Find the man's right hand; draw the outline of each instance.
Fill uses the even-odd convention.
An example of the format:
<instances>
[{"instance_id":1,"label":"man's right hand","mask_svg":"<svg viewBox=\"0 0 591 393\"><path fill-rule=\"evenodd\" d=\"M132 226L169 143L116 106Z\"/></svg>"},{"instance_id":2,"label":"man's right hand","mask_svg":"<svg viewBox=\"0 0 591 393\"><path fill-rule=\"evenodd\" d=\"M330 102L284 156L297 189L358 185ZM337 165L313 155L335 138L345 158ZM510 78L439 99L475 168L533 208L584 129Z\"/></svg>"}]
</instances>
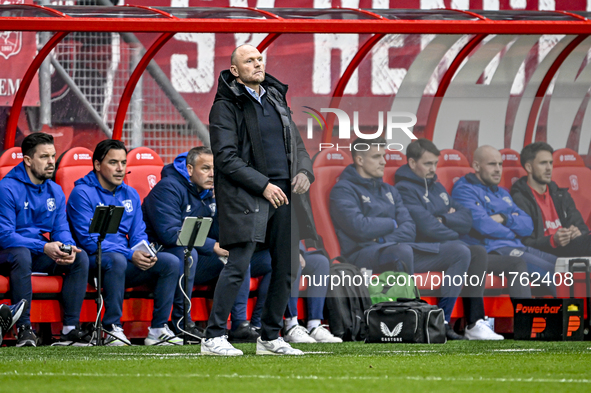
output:
<instances>
[{"instance_id":1,"label":"man's right hand","mask_svg":"<svg viewBox=\"0 0 591 393\"><path fill-rule=\"evenodd\" d=\"M72 255L60 251L60 247L63 246L61 242L55 241L57 242L49 242L44 245L44 253L48 256L58 264L70 264L74 262L75 256L76 251L74 249ZM73 249L76 247L72 247Z\"/></svg>"},{"instance_id":2,"label":"man's right hand","mask_svg":"<svg viewBox=\"0 0 591 393\"><path fill-rule=\"evenodd\" d=\"M563 247L570 243L571 237L571 233L569 229L563 228L559 228L557 232L553 235L554 241L555 244L561 247Z\"/></svg>"},{"instance_id":3,"label":"man's right hand","mask_svg":"<svg viewBox=\"0 0 591 393\"><path fill-rule=\"evenodd\" d=\"M216 242L213 249L214 253L219 257L228 257L230 252L220 247L218 242Z\"/></svg>"},{"instance_id":4,"label":"man's right hand","mask_svg":"<svg viewBox=\"0 0 591 393\"><path fill-rule=\"evenodd\" d=\"M142 251L136 250L132 257L132 263L140 269L144 271L149 269L155 264L157 260L156 256L152 257L147 253Z\"/></svg>"},{"instance_id":5,"label":"man's right hand","mask_svg":"<svg viewBox=\"0 0 591 393\"><path fill-rule=\"evenodd\" d=\"M494 220L496 222L502 224L504 220L502 216L499 214L495 214L490 216L490 218Z\"/></svg>"},{"instance_id":6,"label":"man's right hand","mask_svg":"<svg viewBox=\"0 0 591 393\"><path fill-rule=\"evenodd\" d=\"M263 195L273 206L273 207L277 208L285 204L289 204L288 198L281 189L281 188L271 183L269 183L264 190Z\"/></svg>"}]
</instances>

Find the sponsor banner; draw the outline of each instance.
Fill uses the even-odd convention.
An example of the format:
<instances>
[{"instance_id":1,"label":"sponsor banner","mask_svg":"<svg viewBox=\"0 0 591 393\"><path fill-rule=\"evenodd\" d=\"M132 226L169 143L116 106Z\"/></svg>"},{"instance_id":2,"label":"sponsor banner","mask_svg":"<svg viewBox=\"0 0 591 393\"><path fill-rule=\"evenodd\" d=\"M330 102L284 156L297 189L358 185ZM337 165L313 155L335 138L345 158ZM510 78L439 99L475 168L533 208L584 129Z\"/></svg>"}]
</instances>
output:
<instances>
[{"instance_id":1,"label":"sponsor banner","mask_svg":"<svg viewBox=\"0 0 591 393\"><path fill-rule=\"evenodd\" d=\"M516 302L514 314L514 339L519 340L569 341L583 341L584 321L583 311L584 303L583 299L524 299Z\"/></svg>"},{"instance_id":2,"label":"sponsor banner","mask_svg":"<svg viewBox=\"0 0 591 393\"><path fill-rule=\"evenodd\" d=\"M0 106L12 106L15 96L25 72L36 55L36 34L33 32L26 32L4 31L0 31ZM39 106L39 84L37 74L31 84L24 101L24 106ZM1 4L34 4L33 0L3 0Z\"/></svg>"}]
</instances>

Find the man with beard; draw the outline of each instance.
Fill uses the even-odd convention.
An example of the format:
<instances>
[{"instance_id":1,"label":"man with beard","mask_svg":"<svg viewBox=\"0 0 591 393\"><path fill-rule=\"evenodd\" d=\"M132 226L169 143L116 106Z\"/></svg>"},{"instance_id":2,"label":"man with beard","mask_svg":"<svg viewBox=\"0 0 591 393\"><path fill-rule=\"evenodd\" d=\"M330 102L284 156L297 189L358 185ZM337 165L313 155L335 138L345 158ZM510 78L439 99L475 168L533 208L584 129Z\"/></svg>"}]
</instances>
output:
<instances>
[{"instance_id":1,"label":"man with beard","mask_svg":"<svg viewBox=\"0 0 591 393\"><path fill-rule=\"evenodd\" d=\"M535 142L523 148L521 155L521 164L528 174L516 182L510 190L515 203L532 218L534 227L532 234L522 240L525 245L561 257L570 257L586 255L591 255L591 243L589 239L589 231L567 188L559 188L557 184L551 180L553 168L553 148L545 142Z\"/></svg>"},{"instance_id":2,"label":"man with beard","mask_svg":"<svg viewBox=\"0 0 591 393\"><path fill-rule=\"evenodd\" d=\"M8 273L10 277L11 299L13 304L24 298L30 305L32 297L31 275L33 271L64 276L62 300L64 310L63 325L60 343L64 345L88 344L89 338L79 327L79 318L86 290L89 262L87 254L75 246L66 217L66 203L64 194L60 186L50 180L54 173L56 153L52 136L44 133L32 133L22 141L23 162L12 169L0 183L0 270L2 274ZM29 309L26 309L17 321L18 331L17 346L36 346L39 342L31 326ZM62 250L63 245L72 246L69 253ZM48 233L50 241L45 237Z\"/></svg>"}]
</instances>

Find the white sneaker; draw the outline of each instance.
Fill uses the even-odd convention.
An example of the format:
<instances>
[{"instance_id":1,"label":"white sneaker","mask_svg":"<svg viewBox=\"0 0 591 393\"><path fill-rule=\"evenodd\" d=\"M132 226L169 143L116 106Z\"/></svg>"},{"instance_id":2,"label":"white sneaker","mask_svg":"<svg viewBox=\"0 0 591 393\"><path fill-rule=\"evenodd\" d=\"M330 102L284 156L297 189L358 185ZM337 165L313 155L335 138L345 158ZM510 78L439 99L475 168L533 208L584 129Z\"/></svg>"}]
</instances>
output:
<instances>
[{"instance_id":1,"label":"white sneaker","mask_svg":"<svg viewBox=\"0 0 591 393\"><path fill-rule=\"evenodd\" d=\"M164 346L179 345L183 345L183 339L178 337L169 329L168 325L165 325L161 328L148 328L149 332L148 336L145 338L144 343L146 346L159 345Z\"/></svg>"},{"instance_id":2,"label":"white sneaker","mask_svg":"<svg viewBox=\"0 0 591 393\"><path fill-rule=\"evenodd\" d=\"M204 355L229 356L242 356L244 352L232 346L227 339L227 335L223 335L223 336L211 338L203 338L201 341L201 354Z\"/></svg>"},{"instance_id":3,"label":"white sneaker","mask_svg":"<svg viewBox=\"0 0 591 393\"><path fill-rule=\"evenodd\" d=\"M320 325L310 331L310 337L314 339L317 343L342 343L343 341L342 339L331 334L329 330L324 327L328 325Z\"/></svg>"},{"instance_id":4,"label":"white sneaker","mask_svg":"<svg viewBox=\"0 0 591 393\"><path fill-rule=\"evenodd\" d=\"M283 336L284 341L290 343L313 343L317 342L308 332L306 328L298 324L296 324L284 333Z\"/></svg>"},{"instance_id":5,"label":"white sneaker","mask_svg":"<svg viewBox=\"0 0 591 393\"><path fill-rule=\"evenodd\" d=\"M280 337L274 340L266 341L262 340L260 337L257 339L256 352L257 355L305 355L301 350L293 348Z\"/></svg>"},{"instance_id":6,"label":"white sneaker","mask_svg":"<svg viewBox=\"0 0 591 393\"><path fill-rule=\"evenodd\" d=\"M131 344L129 340L124 333L123 328L117 325L112 325L112 330L104 330L109 333L104 340L104 346L126 346Z\"/></svg>"},{"instance_id":7,"label":"white sneaker","mask_svg":"<svg viewBox=\"0 0 591 393\"><path fill-rule=\"evenodd\" d=\"M483 319L479 319L472 328L466 328L465 331L464 336L470 340L504 340L504 337L494 332L490 327Z\"/></svg>"}]
</instances>

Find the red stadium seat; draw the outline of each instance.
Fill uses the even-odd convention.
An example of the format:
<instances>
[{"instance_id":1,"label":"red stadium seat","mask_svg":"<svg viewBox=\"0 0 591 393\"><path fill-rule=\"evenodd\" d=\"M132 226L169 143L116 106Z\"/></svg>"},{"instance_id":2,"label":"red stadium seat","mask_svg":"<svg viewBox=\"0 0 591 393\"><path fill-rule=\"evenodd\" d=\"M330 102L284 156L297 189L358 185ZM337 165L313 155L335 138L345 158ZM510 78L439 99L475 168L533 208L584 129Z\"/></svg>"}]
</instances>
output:
<instances>
[{"instance_id":1,"label":"red stadium seat","mask_svg":"<svg viewBox=\"0 0 591 393\"><path fill-rule=\"evenodd\" d=\"M75 147L68 150L61 155L56 163L56 168L54 178L55 182L61 186L67 200L72 190L73 190L75 181L87 175L93 169L92 158L93 153L89 149L82 147Z\"/></svg>"},{"instance_id":2,"label":"red stadium seat","mask_svg":"<svg viewBox=\"0 0 591 393\"><path fill-rule=\"evenodd\" d=\"M23 160L22 152L20 147L13 147L6 150L1 153L0 158L0 179L4 178L11 170Z\"/></svg>"},{"instance_id":3,"label":"red stadium seat","mask_svg":"<svg viewBox=\"0 0 591 393\"><path fill-rule=\"evenodd\" d=\"M465 156L459 151L452 149L445 149L441 151L436 172L438 180L443 184L447 191L450 195L455 182L468 173L474 172Z\"/></svg>"},{"instance_id":4,"label":"red stadium seat","mask_svg":"<svg viewBox=\"0 0 591 393\"><path fill-rule=\"evenodd\" d=\"M124 179L125 183L135 189L138 193L142 202L154 186L158 183L161 178L161 174L164 164L162 160L155 151L146 147L141 147L130 150L127 156L127 173Z\"/></svg>"},{"instance_id":5,"label":"red stadium seat","mask_svg":"<svg viewBox=\"0 0 591 393\"><path fill-rule=\"evenodd\" d=\"M340 255L340 247L338 241L330 215L329 208L329 198L331 189L336 183L340 174L352 161L349 153L342 150L330 149L319 152L314 158L313 168L315 179L310 188L310 195L314 219L318 233L322 236L325 248L330 257L333 258Z\"/></svg>"},{"instance_id":6,"label":"red stadium seat","mask_svg":"<svg viewBox=\"0 0 591 393\"><path fill-rule=\"evenodd\" d=\"M502 177L499 186L506 188L508 190L510 190L513 184L520 178L524 176L527 176L527 172L522 168L520 161L520 155L517 151L507 148L499 150L502 155L503 167Z\"/></svg>"},{"instance_id":7,"label":"red stadium seat","mask_svg":"<svg viewBox=\"0 0 591 393\"><path fill-rule=\"evenodd\" d=\"M553 156L553 173L552 178L557 184L560 187L568 188L570 194L575 202L577 208L588 225L590 224L591 202L591 170L585 166L584 162L578 153L571 149L565 148L554 151Z\"/></svg>"},{"instance_id":8,"label":"red stadium seat","mask_svg":"<svg viewBox=\"0 0 591 393\"><path fill-rule=\"evenodd\" d=\"M385 155L386 162L386 166L384 172L383 181L389 184L394 185L394 176L399 167L404 166L407 162L407 158L403 153L399 152L387 152Z\"/></svg>"}]
</instances>

